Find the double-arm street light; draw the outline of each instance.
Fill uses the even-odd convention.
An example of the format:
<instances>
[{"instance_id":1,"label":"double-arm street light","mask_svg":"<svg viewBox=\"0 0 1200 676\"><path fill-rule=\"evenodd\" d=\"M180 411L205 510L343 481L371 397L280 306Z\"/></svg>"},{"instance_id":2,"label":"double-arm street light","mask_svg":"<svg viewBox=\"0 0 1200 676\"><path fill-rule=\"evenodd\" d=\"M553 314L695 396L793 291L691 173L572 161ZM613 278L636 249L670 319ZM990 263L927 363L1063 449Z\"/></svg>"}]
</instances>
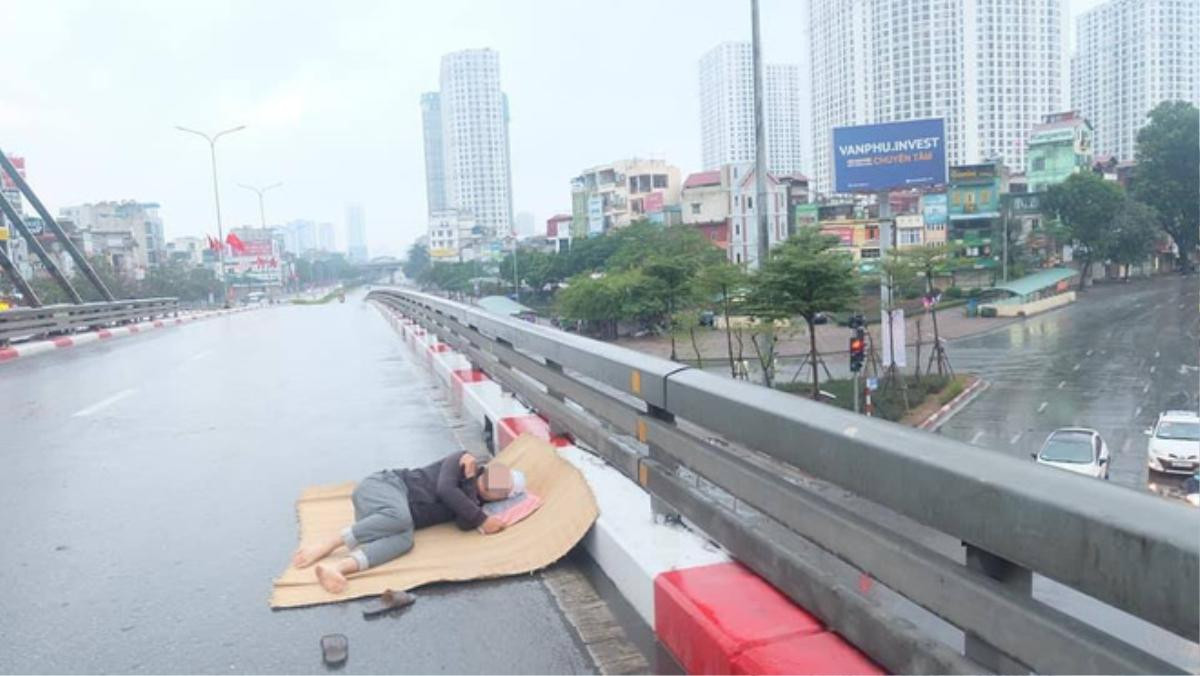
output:
<instances>
[{"instance_id":1,"label":"double-arm street light","mask_svg":"<svg viewBox=\"0 0 1200 676\"><path fill-rule=\"evenodd\" d=\"M219 277L222 289L223 303L227 305L228 301L225 282L224 249L225 244L221 216L217 170L217 164L215 150L216 143L222 136L246 129L244 124L239 126L221 131L213 135L176 125L177 130L197 135L203 138L209 143L212 168L213 185L219 244L218 252L219 264Z\"/></svg>"},{"instance_id":2,"label":"double-arm street light","mask_svg":"<svg viewBox=\"0 0 1200 676\"><path fill-rule=\"evenodd\" d=\"M281 186L283 184L278 182L264 187L256 187L251 185L238 183L238 185L257 194L259 202L261 227L265 229L266 225L264 203L263 195L270 190Z\"/></svg>"}]
</instances>

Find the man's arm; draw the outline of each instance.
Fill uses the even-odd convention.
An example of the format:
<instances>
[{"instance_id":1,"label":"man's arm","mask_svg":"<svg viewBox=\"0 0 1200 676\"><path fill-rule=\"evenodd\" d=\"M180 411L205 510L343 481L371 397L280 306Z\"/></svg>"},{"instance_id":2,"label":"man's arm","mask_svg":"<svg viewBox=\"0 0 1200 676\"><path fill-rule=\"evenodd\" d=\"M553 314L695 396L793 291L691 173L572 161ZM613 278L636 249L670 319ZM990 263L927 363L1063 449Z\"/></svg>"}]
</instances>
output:
<instances>
[{"instance_id":1,"label":"man's arm","mask_svg":"<svg viewBox=\"0 0 1200 676\"><path fill-rule=\"evenodd\" d=\"M449 507L456 515L456 523L461 529L466 530L477 528L484 522L487 516L477 503L459 488L459 481L463 476L463 469L460 463L463 452L459 452L446 457L441 464L436 484L436 494L438 499Z\"/></svg>"}]
</instances>

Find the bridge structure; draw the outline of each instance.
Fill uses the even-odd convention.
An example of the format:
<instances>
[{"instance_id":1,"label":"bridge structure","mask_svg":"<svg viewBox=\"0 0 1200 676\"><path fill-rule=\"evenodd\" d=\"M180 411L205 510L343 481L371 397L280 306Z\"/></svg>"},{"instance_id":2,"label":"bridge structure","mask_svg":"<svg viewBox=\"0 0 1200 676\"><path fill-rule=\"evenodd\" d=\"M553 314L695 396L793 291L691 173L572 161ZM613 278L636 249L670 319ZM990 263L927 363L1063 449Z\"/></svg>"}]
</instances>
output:
<instances>
[{"instance_id":1,"label":"bridge structure","mask_svg":"<svg viewBox=\"0 0 1200 676\"><path fill-rule=\"evenodd\" d=\"M265 607L267 583L295 543L291 505L300 487L393 465L426 463L450 442L454 425L437 423L429 401L443 398L497 447L527 431L565 445L597 493L610 539L654 523L655 536L630 542L629 557L683 551L686 537L731 566L664 567L648 593L599 562L673 656L690 672L772 673L763 646L860 656L825 668L866 673L1183 673L1200 669L1200 516L1184 505L726 378L680 364L405 288L372 289L361 303L268 307L130 341L0 367L1 447L0 502L11 517L0 524L0 539L21 545L0 552L0 577L13 576L8 604L19 610L0 620L0 663L16 671L61 670L306 670L295 644L336 629L353 633L358 668L397 671L395 624L349 625L347 614L334 607L272 614ZM405 670L436 670L450 650L460 671L587 671L528 579L473 587L472 596L488 601L464 618L462 602L445 590L425 592L406 625ZM73 332L175 312L172 298L35 308L0 314L0 337L25 345L31 336ZM461 639L494 636L500 626L507 641L541 648L503 654L462 648ZM405 357L370 305L382 312L419 351ZM84 598L91 609L84 615L37 594L59 588L67 605ZM490 402L463 404L463 392L486 381ZM419 363L441 373L451 393L425 381ZM75 661L50 645L69 640L81 646ZM39 566L25 568L23 551L41 552Z\"/></svg>"},{"instance_id":2,"label":"bridge structure","mask_svg":"<svg viewBox=\"0 0 1200 676\"><path fill-rule=\"evenodd\" d=\"M1181 670L1145 644L1137 645L1103 628L1090 613L1124 615L1195 644L1200 630L1200 544L1197 515L1185 506L1104 482L1045 468L935 435L858 415L668 361L410 290L378 289L367 297L411 320L428 339L431 352L453 350L547 421L551 433L565 435L651 494L654 513L689 524L888 671L899 673L1161 673ZM1038 588L1064 589L1084 602L1072 613L1039 597ZM862 592L875 583L895 594L887 600ZM838 576L843 565L858 577Z\"/></svg>"}]
</instances>

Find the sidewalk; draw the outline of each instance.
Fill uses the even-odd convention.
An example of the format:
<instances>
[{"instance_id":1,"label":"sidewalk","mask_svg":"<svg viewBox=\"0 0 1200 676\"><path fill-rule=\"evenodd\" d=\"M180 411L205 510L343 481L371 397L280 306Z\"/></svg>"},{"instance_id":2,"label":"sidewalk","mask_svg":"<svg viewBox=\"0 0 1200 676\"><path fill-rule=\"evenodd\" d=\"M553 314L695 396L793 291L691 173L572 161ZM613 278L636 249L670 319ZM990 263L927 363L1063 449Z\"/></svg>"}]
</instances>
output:
<instances>
[{"instance_id":1,"label":"sidewalk","mask_svg":"<svg viewBox=\"0 0 1200 676\"><path fill-rule=\"evenodd\" d=\"M943 340L952 340L975 335L1017 322L1020 318L969 318L965 316L965 308L960 306L941 311L937 315L939 334ZM801 357L809 352L810 342L806 325L800 324L780 332L777 354L780 358ZM847 353L850 329L833 324L816 326L817 348L821 354ZM701 327L695 331L696 342L704 359L721 359L727 356L727 344L724 330ZM670 339L667 335L651 337L618 339L615 344L649 354L664 357L670 357ZM914 347L917 343L917 326L919 321L923 351L933 345L933 329L931 317L925 314L907 318L907 344ZM695 360L696 352L692 345L690 336L685 332L676 336L676 352L680 359ZM742 338L744 345L742 352L744 358L753 360L756 352L748 331L743 331ZM880 324L873 324L867 327L873 340L880 340ZM739 353L736 335L733 339L734 354Z\"/></svg>"}]
</instances>

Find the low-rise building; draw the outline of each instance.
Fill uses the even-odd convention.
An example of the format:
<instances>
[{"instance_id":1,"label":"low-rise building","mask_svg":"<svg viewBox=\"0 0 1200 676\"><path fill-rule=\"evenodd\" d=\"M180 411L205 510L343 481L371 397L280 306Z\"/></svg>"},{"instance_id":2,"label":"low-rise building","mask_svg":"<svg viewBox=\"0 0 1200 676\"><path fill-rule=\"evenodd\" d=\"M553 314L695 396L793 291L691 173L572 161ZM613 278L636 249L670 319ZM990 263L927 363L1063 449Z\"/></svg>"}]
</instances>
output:
<instances>
[{"instance_id":1,"label":"low-rise building","mask_svg":"<svg viewBox=\"0 0 1200 676\"><path fill-rule=\"evenodd\" d=\"M569 251L572 238L571 225L573 218L571 214L557 214L546 221L545 236L548 248L551 252L558 253Z\"/></svg>"},{"instance_id":2,"label":"low-rise building","mask_svg":"<svg viewBox=\"0 0 1200 676\"><path fill-rule=\"evenodd\" d=\"M730 165L732 193L731 227L729 252L732 262L745 265L753 269L758 267L758 245L759 241L758 218L763 205L756 204L757 194L756 173L751 165ZM768 174L766 182L768 237L768 248L774 247L789 236L788 220L787 185Z\"/></svg>"},{"instance_id":3,"label":"low-rise building","mask_svg":"<svg viewBox=\"0 0 1200 676\"><path fill-rule=\"evenodd\" d=\"M490 250L488 241L482 226L478 225L470 212L452 209L431 212L428 233L428 245L431 261L435 263L444 262L464 262L484 259Z\"/></svg>"},{"instance_id":4,"label":"low-rise building","mask_svg":"<svg viewBox=\"0 0 1200 676\"><path fill-rule=\"evenodd\" d=\"M681 192L681 217L684 224L695 228L714 244L725 251L729 249L730 207L731 200L728 188L723 178L724 169L693 173L685 179Z\"/></svg>"},{"instance_id":5,"label":"low-rise building","mask_svg":"<svg viewBox=\"0 0 1200 676\"><path fill-rule=\"evenodd\" d=\"M165 260L166 246L163 231L163 223L159 213L160 204L150 202L139 202L132 200L123 200L83 204L60 209L60 216L73 222L81 229L108 232L124 231L130 233L137 244L132 264L143 273L150 266L157 265Z\"/></svg>"},{"instance_id":6,"label":"low-rise building","mask_svg":"<svg viewBox=\"0 0 1200 676\"><path fill-rule=\"evenodd\" d=\"M1029 137L1026 154L1027 160L1026 178L1029 192L1041 192L1066 180L1071 174L1091 169L1093 162L1092 125L1076 111L1048 114L1042 123L1034 126Z\"/></svg>"},{"instance_id":7,"label":"low-rise building","mask_svg":"<svg viewBox=\"0 0 1200 676\"><path fill-rule=\"evenodd\" d=\"M680 173L677 167L670 165L664 160L634 158L596 166L585 170L571 181L573 215L572 236L596 236L615 228L624 227L637 220L649 220L670 206L679 204L680 190Z\"/></svg>"},{"instance_id":8,"label":"low-rise building","mask_svg":"<svg viewBox=\"0 0 1200 676\"><path fill-rule=\"evenodd\" d=\"M191 266L201 266L204 262L204 252L209 248L206 240L199 237L185 236L173 239L167 244L166 251L169 260Z\"/></svg>"},{"instance_id":9,"label":"low-rise building","mask_svg":"<svg viewBox=\"0 0 1200 676\"><path fill-rule=\"evenodd\" d=\"M1008 191L1008 170L1001 162L995 161L977 164L953 166L949 167L949 221L950 227L947 240L960 249L964 257L971 259L970 266L976 269L992 269L998 264L998 241L995 234L1001 226L1001 194Z\"/></svg>"}]
</instances>

